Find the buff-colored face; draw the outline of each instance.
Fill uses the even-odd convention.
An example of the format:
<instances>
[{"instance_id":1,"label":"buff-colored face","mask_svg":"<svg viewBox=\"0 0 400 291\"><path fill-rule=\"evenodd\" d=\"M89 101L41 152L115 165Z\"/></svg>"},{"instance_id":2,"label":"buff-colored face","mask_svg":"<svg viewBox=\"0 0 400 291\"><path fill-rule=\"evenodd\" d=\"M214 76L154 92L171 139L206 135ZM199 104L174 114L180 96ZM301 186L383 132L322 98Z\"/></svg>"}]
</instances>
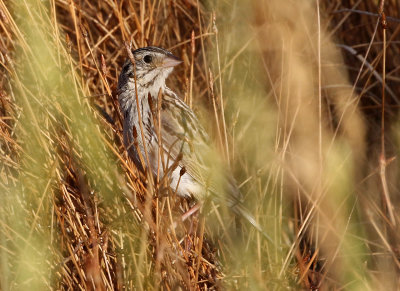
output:
<instances>
[{"instance_id":1,"label":"buff-colored face","mask_svg":"<svg viewBox=\"0 0 400 291\"><path fill-rule=\"evenodd\" d=\"M123 67L121 74L125 77L125 81L129 82L133 82L135 73L136 73L136 81L143 87L150 90L154 90L158 91L159 88L165 85L165 80L172 71L173 67L181 63L182 61L167 50L155 47L144 47L136 50L132 52L135 60L135 67L129 58Z\"/></svg>"},{"instance_id":2,"label":"buff-colored face","mask_svg":"<svg viewBox=\"0 0 400 291\"><path fill-rule=\"evenodd\" d=\"M133 51L133 55L135 59L137 72L142 70L147 72L156 69L160 69L173 67L181 63L182 61L171 53L165 50L159 48L153 47L146 47L148 48L143 48Z\"/></svg>"}]
</instances>

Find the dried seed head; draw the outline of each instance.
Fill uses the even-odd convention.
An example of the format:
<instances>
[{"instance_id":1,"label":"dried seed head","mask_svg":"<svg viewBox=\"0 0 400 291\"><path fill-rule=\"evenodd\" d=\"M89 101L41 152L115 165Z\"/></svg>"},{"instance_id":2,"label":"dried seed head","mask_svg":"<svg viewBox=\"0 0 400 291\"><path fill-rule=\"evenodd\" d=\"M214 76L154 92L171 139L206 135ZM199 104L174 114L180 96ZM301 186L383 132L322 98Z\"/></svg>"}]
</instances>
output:
<instances>
[{"instance_id":1,"label":"dried seed head","mask_svg":"<svg viewBox=\"0 0 400 291\"><path fill-rule=\"evenodd\" d=\"M68 53L71 54L72 50L72 43L70 39L68 32L65 36L65 39Z\"/></svg>"},{"instance_id":2,"label":"dried seed head","mask_svg":"<svg viewBox=\"0 0 400 291\"><path fill-rule=\"evenodd\" d=\"M83 37L86 38L88 37L88 33L85 27L83 26L85 25L80 24L80 26L81 32Z\"/></svg>"},{"instance_id":3,"label":"dried seed head","mask_svg":"<svg viewBox=\"0 0 400 291\"><path fill-rule=\"evenodd\" d=\"M104 56L105 55L101 54L101 67L103 75L106 75L107 73L107 68Z\"/></svg>"}]
</instances>

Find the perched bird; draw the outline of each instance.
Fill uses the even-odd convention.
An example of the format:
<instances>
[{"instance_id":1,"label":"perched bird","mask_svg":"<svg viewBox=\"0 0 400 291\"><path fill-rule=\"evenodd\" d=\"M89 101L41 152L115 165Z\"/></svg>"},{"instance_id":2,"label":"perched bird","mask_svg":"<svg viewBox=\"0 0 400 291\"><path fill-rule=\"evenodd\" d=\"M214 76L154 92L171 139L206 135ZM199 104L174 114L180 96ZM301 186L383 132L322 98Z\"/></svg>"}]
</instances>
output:
<instances>
[{"instance_id":1,"label":"perched bird","mask_svg":"<svg viewBox=\"0 0 400 291\"><path fill-rule=\"evenodd\" d=\"M215 160L208 136L193 112L165 83L166 79L176 65L180 64L182 61L167 50L156 47L144 47L133 51L131 56L124 64L118 80L119 104L124 117L123 126L124 143L131 158L139 170L147 169L152 172L154 177L158 177L160 181L168 175L169 187L179 195L183 197L192 197L200 201L211 195L212 199L227 203L232 210L245 218L257 229L270 239L261 228L250 213L242 206L240 193L233 178L229 171L218 168L219 163ZM217 170L221 175L215 175ZM160 104L160 108L154 109Z\"/></svg>"}]
</instances>

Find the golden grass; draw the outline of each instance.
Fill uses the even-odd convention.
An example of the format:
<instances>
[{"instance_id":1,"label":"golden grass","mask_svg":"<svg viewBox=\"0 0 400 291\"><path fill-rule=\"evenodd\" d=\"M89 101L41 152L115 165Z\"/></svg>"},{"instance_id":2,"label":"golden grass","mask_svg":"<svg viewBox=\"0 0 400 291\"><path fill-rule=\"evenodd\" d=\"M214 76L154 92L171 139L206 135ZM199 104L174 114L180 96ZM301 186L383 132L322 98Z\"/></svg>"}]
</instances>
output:
<instances>
[{"instance_id":1,"label":"golden grass","mask_svg":"<svg viewBox=\"0 0 400 291\"><path fill-rule=\"evenodd\" d=\"M377 16L381 11L376 1L279 1L275 0L217 1L178 0L174 1L60 0L38 1L32 0L7 2L0 0L1 129L0 208L0 289L73 289L108 290L251 289L396 289L398 285L399 259L398 175L397 171L399 64L397 36L399 5L396 1L382 1L388 24L385 30ZM168 79L169 85L198 113L237 180L248 207L272 239L272 243L247 224L242 225L239 233L232 231L235 220L223 204L209 203L183 221L181 216L195 204L172 195L166 196L157 187L146 190L146 181L127 157L121 138L121 117L115 89L120 68L126 58L125 43L137 47L155 45L169 49L185 61Z\"/></svg>"}]
</instances>

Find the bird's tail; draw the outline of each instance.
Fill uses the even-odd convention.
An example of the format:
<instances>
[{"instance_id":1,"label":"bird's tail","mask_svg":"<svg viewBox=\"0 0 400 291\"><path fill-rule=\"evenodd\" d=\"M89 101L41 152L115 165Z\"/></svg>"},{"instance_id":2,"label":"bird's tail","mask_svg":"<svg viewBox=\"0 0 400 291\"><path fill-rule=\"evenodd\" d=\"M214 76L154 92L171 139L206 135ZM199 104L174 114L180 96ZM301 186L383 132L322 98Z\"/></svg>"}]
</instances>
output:
<instances>
[{"instance_id":1,"label":"bird's tail","mask_svg":"<svg viewBox=\"0 0 400 291\"><path fill-rule=\"evenodd\" d=\"M242 217L249 223L267 239L272 243L274 243L270 236L265 232L261 226L256 220L254 216L239 202L232 207L232 210L241 217Z\"/></svg>"}]
</instances>

